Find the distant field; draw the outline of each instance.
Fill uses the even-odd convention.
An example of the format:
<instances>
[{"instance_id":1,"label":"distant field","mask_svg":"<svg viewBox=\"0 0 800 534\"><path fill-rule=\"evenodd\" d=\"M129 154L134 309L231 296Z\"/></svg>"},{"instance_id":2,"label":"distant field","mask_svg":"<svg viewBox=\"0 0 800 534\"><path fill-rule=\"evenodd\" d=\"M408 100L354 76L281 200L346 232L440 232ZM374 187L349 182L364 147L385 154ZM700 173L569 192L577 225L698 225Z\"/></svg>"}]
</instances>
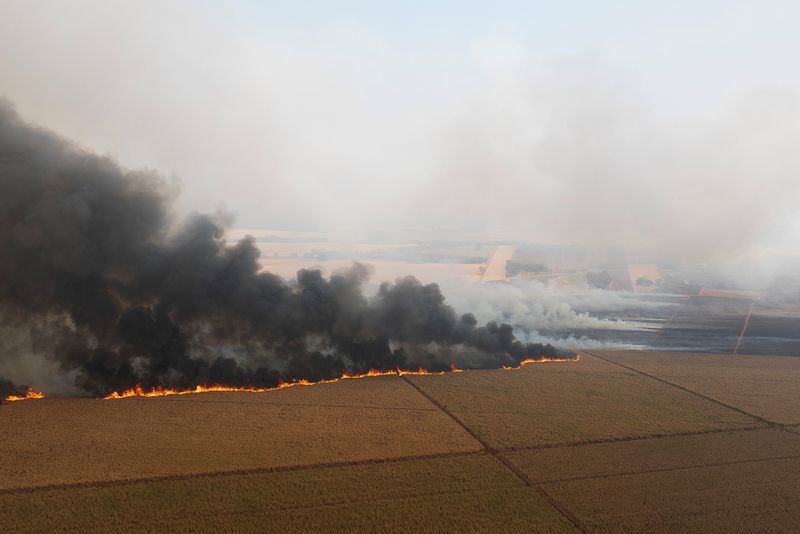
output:
<instances>
[{"instance_id":1,"label":"distant field","mask_svg":"<svg viewBox=\"0 0 800 534\"><path fill-rule=\"evenodd\" d=\"M747 412L781 424L800 424L800 358L777 356L718 355L685 353L638 352L611 351L598 353L604 357L703 394Z\"/></svg>"},{"instance_id":2,"label":"distant field","mask_svg":"<svg viewBox=\"0 0 800 534\"><path fill-rule=\"evenodd\" d=\"M529 365L516 372L475 372L427 377L409 377L412 381L451 411L470 428L494 447L525 447L629 437L752 426L755 420L685 392L589 356L585 356L577 363Z\"/></svg>"},{"instance_id":3,"label":"distant field","mask_svg":"<svg viewBox=\"0 0 800 534\"><path fill-rule=\"evenodd\" d=\"M480 280L486 282L493 281L500 281L506 279L506 263L513 258L516 250L515 246L502 245L497 247L494 253L488 261L484 272Z\"/></svg>"},{"instance_id":4,"label":"distant field","mask_svg":"<svg viewBox=\"0 0 800 534\"><path fill-rule=\"evenodd\" d=\"M725 290L709 288L703 288L700 289L699 296L717 297L741 299L746 299L751 300L756 298L760 295L754 292L745 291Z\"/></svg>"},{"instance_id":5,"label":"distant field","mask_svg":"<svg viewBox=\"0 0 800 534\"><path fill-rule=\"evenodd\" d=\"M631 286L635 292L646 292L656 290L658 286L664 279L663 275L655 264L628 264L628 270Z\"/></svg>"},{"instance_id":6,"label":"distant field","mask_svg":"<svg viewBox=\"0 0 800 534\"><path fill-rule=\"evenodd\" d=\"M699 351L719 353L733 353L752 306L752 300L723 297L701 296L690 296L687 301L664 326L652 343L655 350L670 351Z\"/></svg>"},{"instance_id":7,"label":"distant field","mask_svg":"<svg viewBox=\"0 0 800 534\"><path fill-rule=\"evenodd\" d=\"M777 312L769 310L761 310L757 309L751 317L739 350L739 354L766 354L800 356L800 318L796 311L790 312L783 310Z\"/></svg>"},{"instance_id":8,"label":"distant field","mask_svg":"<svg viewBox=\"0 0 800 534\"><path fill-rule=\"evenodd\" d=\"M463 279L476 280L480 278L479 270L484 264L434 263L416 263L380 260L364 261L373 268L373 274L370 279L375 282L392 281L398 278L411 275L426 283ZM310 259L280 259L262 258L262 270L270 272L287 279L295 279L298 269L321 269L327 274L350 267L353 262L349 260L332 260L322 261Z\"/></svg>"},{"instance_id":9,"label":"distant field","mask_svg":"<svg viewBox=\"0 0 800 534\"><path fill-rule=\"evenodd\" d=\"M77 531L120 530L131 528L166 531L248 530L289 531L380 531L392 527L415 531L572 532L571 525L543 500L494 458L484 455L328 468L316 468L285 472L235 476L202 477L184 480L147 482L114 486L42 491L34 493L0 494L0 526L7 532Z\"/></svg>"}]
</instances>

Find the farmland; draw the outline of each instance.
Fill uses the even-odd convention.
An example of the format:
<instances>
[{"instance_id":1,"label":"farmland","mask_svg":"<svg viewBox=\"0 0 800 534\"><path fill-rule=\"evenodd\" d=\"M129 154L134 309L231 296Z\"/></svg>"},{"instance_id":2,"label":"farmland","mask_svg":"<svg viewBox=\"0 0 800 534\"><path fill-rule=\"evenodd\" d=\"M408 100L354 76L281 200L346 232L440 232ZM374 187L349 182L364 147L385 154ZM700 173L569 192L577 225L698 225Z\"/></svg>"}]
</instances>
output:
<instances>
[{"instance_id":1,"label":"farmland","mask_svg":"<svg viewBox=\"0 0 800 534\"><path fill-rule=\"evenodd\" d=\"M190 397L107 401L92 399L47 399L9 405L0 410L0 427L12 430L17 438L0 444L0 488L128 479L216 471L229 471L336 462L342 462L477 450L478 445L447 416L424 405L416 392L397 377L380 377L368 380L356 380L289 390L276 395L213 393ZM338 396L335 404L330 402L334 390Z\"/></svg>"},{"instance_id":2,"label":"farmland","mask_svg":"<svg viewBox=\"0 0 800 534\"><path fill-rule=\"evenodd\" d=\"M780 356L757 356L660 353L648 353L646 358L635 352L610 352L603 355L610 360L647 373L673 384L684 387L713 398L728 405L776 423L789 425L800 423L800 397L797 393L800 382L800 359Z\"/></svg>"},{"instance_id":3,"label":"farmland","mask_svg":"<svg viewBox=\"0 0 800 534\"><path fill-rule=\"evenodd\" d=\"M417 384L495 448L553 445L578 442L751 426L756 420L726 409L690 394L585 354L577 364L539 365L527 366L514 373L478 372L430 377L409 377Z\"/></svg>"},{"instance_id":4,"label":"farmland","mask_svg":"<svg viewBox=\"0 0 800 534\"><path fill-rule=\"evenodd\" d=\"M96 530L99 520L124 528L144 525L162 530L198 530L212 528L223 530L249 530L257 525L269 530L317 531L321 529L374 530L381 525L420 529L438 521L454 528L535 530L540 529L569 532L572 526L492 457L484 454L455 457L297 470L284 472L208 477L181 480L141 482L129 485L58 490L0 496L0 515L16 526L23 525L31 532L66 528L77 531Z\"/></svg>"},{"instance_id":5,"label":"farmland","mask_svg":"<svg viewBox=\"0 0 800 534\"><path fill-rule=\"evenodd\" d=\"M479 371L429 376L387 376L260 393L210 393L180 397L114 400L45 398L0 406L0 425L16 438L0 442L0 530L17 532L61 530L138 529L148 530L371 531L399 530L500 532L782 530L800 527L800 487L794 475L800 466L800 422L774 406L790 406L790 390L800 384L800 369L793 358L619 351L583 353L577 362L532 364L515 371Z\"/></svg>"}]
</instances>

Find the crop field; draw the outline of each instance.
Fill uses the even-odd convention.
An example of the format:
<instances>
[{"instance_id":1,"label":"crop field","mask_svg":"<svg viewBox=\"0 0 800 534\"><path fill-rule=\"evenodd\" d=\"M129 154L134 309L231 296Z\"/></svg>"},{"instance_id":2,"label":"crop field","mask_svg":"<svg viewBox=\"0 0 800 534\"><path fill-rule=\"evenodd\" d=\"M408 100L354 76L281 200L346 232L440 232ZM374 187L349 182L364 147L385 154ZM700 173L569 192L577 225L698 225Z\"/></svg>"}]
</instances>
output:
<instances>
[{"instance_id":1,"label":"crop field","mask_svg":"<svg viewBox=\"0 0 800 534\"><path fill-rule=\"evenodd\" d=\"M515 451L506 454L509 459L578 517L589 528L605 531L762 531L765 524L788 529L800 525L800 514L791 510L800 504L800 482L790 473L800 467L800 435L774 429L743 430L537 450Z\"/></svg>"},{"instance_id":2,"label":"crop field","mask_svg":"<svg viewBox=\"0 0 800 534\"><path fill-rule=\"evenodd\" d=\"M602 352L603 357L705 395L728 405L776 423L787 425L800 423L800 396L797 391L800 380L800 358L780 356L715 355L707 354L676 353Z\"/></svg>"},{"instance_id":3,"label":"crop field","mask_svg":"<svg viewBox=\"0 0 800 534\"><path fill-rule=\"evenodd\" d=\"M790 418L791 426L773 423L779 413L767 410L770 401L757 402L768 390L753 390L760 382L786 382L774 390L788 397L792 384L800 387L800 366L794 358L634 352L583 353L578 362L532 364L515 371L477 371L431 376L377 377L261 393L223 393L106 401L91 399L43 399L0 405L0 424L10 438L0 442L0 532L129 530L160 531L447 531L500 532L797 530L800 526L800 422ZM750 404L727 402L752 391ZM774 397L776 406L789 401Z\"/></svg>"},{"instance_id":4,"label":"crop field","mask_svg":"<svg viewBox=\"0 0 800 534\"><path fill-rule=\"evenodd\" d=\"M265 393L211 393L195 396L107 401L94 399L47 399L4 405L0 411L0 427L16 439L0 441L0 489L6 488L136 478L214 471L229 471L470 451L478 450L479 445L451 419L434 408L398 377L381 377Z\"/></svg>"},{"instance_id":5,"label":"crop field","mask_svg":"<svg viewBox=\"0 0 800 534\"><path fill-rule=\"evenodd\" d=\"M534 481L540 483L564 482L648 472L665 471L713 465L750 461L760 461L790 457L800 457L800 435L772 428L756 427L750 429L712 432L576 445L553 448L516 450L503 453L504 457L508 458Z\"/></svg>"},{"instance_id":6,"label":"crop field","mask_svg":"<svg viewBox=\"0 0 800 534\"><path fill-rule=\"evenodd\" d=\"M498 448L539 446L632 437L752 426L756 421L752 418L725 408L693 395L585 354L578 363L529 365L515 372L476 372L428 377L408 377L416 384L491 445Z\"/></svg>"},{"instance_id":7,"label":"crop field","mask_svg":"<svg viewBox=\"0 0 800 534\"><path fill-rule=\"evenodd\" d=\"M176 531L218 529L225 530L246 530L260 524L264 529L288 531L351 530L382 530L380 526L430 530L432 524L454 529L571 532L573 527L538 494L523 483L491 455L471 455L335 467L302 469L280 472L139 482L130 484L0 494L0 515L15 532L63 530L81 531L96 530L100 524L113 524L122 529L135 527L150 530Z\"/></svg>"},{"instance_id":8,"label":"crop field","mask_svg":"<svg viewBox=\"0 0 800 534\"><path fill-rule=\"evenodd\" d=\"M583 520L588 528L608 532L781 532L796 531L800 526L800 481L796 475L800 466L800 458L785 458L763 461L755 461L705 466L595 478L545 484L545 489Z\"/></svg>"},{"instance_id":9,"label":"crop field","mask_svg":"<svg viewBox=\"0 0 800 534\"><path fill-rule=\"evenodd\" d=\"M515 253L516 246L502 245L497 247L494 253L487 263L485 270L481 279L483 281L498 281L506 279L506 263L513 258Z\"/></svg>"}]
</instances>

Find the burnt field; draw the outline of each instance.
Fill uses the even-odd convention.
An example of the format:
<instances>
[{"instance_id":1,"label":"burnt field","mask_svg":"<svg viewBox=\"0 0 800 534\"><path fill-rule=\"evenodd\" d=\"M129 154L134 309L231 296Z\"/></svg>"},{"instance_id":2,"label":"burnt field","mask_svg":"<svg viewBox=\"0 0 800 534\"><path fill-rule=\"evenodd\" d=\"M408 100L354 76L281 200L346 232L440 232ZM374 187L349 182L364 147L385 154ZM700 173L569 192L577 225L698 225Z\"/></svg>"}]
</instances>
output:
<instances>
[{"instance_id":1,"label":"burnt field","mask_svg":"<svg viewBox=\"0 0 800 534\"><path fill-rule=\"evenodd\" d=\"M16 438L0 441L0 530L5 532L94 531L108 528L181 531L209 529L247 531L443 531L510 532L791 530L800 527L800 488L793 474L800 465L799 407L795 393L800 383L800 358L656 352L582 352L580 361L533 364L514 371L490 370L427 376L386 376L260 393L207 393L187 396L113 400L48 398L0 405L0 425Z\"/></svg>"},{"instance_id":2,"label":"burnt field","mask_svg":"<svg viewBox=\"0 0 800 534\"><path fill-rule=\"evenodd\" d=\"M638 328L624 329L574 329L572 336L589 340L585 345L600 347L605 345L674 352L695 352L732 354L800 356L800 311L793 308L774 307L757 299L739 297L703 295L680 296L655 294L643 297L639 302L632 300L629 309L612 311L593 311L593 315L604 320L619 321L635 324ZM543 334L556 337L559 333L542 330ZM658 303L659 307L646 307L646 303Z\"/></svg>"}]
</instances>

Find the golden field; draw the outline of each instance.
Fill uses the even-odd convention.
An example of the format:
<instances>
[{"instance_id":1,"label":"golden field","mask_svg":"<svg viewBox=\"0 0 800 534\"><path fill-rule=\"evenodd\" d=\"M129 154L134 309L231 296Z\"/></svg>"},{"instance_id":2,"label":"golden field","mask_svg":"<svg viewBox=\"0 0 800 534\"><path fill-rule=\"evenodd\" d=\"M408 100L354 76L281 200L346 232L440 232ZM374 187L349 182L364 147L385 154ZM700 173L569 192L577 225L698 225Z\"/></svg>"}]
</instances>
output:
<instances>
[{"instance_id":1,"label":"golden field","mask_svg":"<svg viewBox=\"0 0 800 534\"><path fill-rule=\"evenodd\" d=\"M539 446L653 435L747 427L756 423L755 419L727 409L688 393L590 356L585 354L577 363L549 363L530 365L513 372L484 371L427 377L409 377L491 445L497 448Z\"/></svg>"},{"instance_id":2,"label":"golden field","mask_svg":"<svg viewBox=\"0 0 800 534\"><path fill-rule=\"evenodd\" d=\"M603 357L705 395L736 408L774 422L788 425L800 423L800 396L797 391L800 380L800 358L781 356L752 356L717 354L665 353L648 352L646 357L637 352L604 352Z\"/></svg>"},{"instance_id":3,"label":"golden field","mask_svg":"<svg viewBox=\"0 0 800 534\"><path fill-rule=\"evenodd\" d=\"M544 488L585 521L588 529L610 532L795 532L800 525L800 483L796 475L800 465L800 458L766 460L624 475L614 477L546 484Z\"/></svg>"},{"instance_id":4,"label":"golden field","mask_svg":"<svg viewBox=\"0 0 800 534\"><path fill-rule=\"evenodd\" d=\"M0 411L0 426L17 439L0 441L0 489L69 483L143 478L181 474L283 467L321 463L342 462L479 450L479 444L444 414L425 404L425 399L398 377L379 377L263 393L208 393L194 396L112 400L86 399L47 399L3 405Z\"/></svg>"},{"instance_id":5,"label":"golden field","mask_svg":"<svg viewBox=\"0 0 800 534\"><path fill-rule=\"evenodd\" d=\"M310 469L284 472L196 478L170 481L150 481L118 486L81 488L70 490L53 489L35 493L0 495L0 513L17 532L36 532L56 530L91 531L102 525L116 525L120 530L138 528L149 530L184 531L221 530L225 531L270 530L290 531L353 530L378 531L402 525L404 529L431 531L436 526L461 530L571 532L571 526L534 491L526 487L493 457L482 454L456 457Z\"/></svg>"},{"instance_id":6,"label":"golden field","mask_svg":"<svg viewBox=\"0 0 800 534\"><path fill-rule=\"evenodd\" d=\"M769 405L789 402L790 385L800 386L800 369L792 358L634 352L583 353L579 362L531 364L515 371L478 371L430 376L386 376L259 393L222 393L126 400L47 399L0 405L0 424L12 438L0 442L0 532L144 530L297 532L324 531L528 532L782 531L800 529L800 482L800 423ZM761 385L781 381L780 388Z\"/></svg>"},{"instance_id":7,"label":"golden field","mask_svg":"<svg viewBox=\"0 0 800 534\"><path fill-rule=\"evenodd\" d=\"M745 532L762 531L765 524L774 524L775 529L790 529L800 523L800 514L792 514L790 508L800 504L800 484L792 474L800 464L800 435L774 429L761 429L586 445L544 450L517 451L508 454L509 459L533 479L540 481L545 490L575 513L587 527L603 531L730 531Z\"/></svg>"}]
</instances>

